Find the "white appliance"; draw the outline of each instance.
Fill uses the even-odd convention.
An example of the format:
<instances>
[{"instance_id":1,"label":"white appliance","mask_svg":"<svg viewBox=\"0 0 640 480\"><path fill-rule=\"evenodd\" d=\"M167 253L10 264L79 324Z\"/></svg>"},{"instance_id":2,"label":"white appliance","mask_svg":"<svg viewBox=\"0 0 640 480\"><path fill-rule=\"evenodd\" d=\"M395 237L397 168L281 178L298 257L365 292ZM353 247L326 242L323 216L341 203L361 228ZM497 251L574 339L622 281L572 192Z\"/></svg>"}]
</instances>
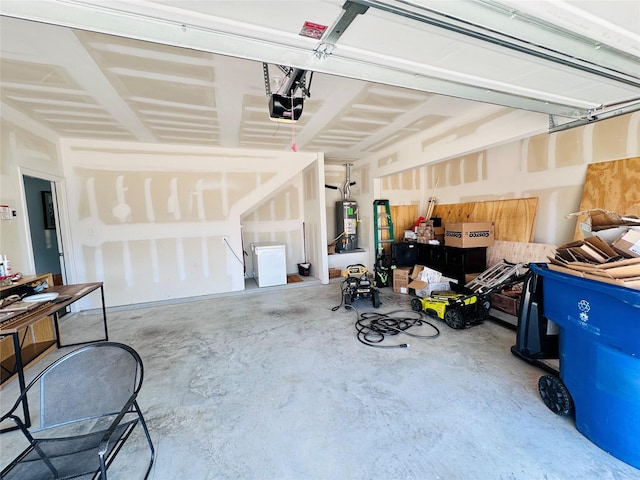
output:
<instances>
[{"instance_id":1,"label":"white appliance","mask_svg":"<svg viewBox=\"0 0 640 480\"><path fill-rule=\"evenodd\" d=\"M252 244L253 259L254 279L259 287L282 285L287 283L286 266L286 254L285 245L273 244Z\"/></svg>"}]
</instances>

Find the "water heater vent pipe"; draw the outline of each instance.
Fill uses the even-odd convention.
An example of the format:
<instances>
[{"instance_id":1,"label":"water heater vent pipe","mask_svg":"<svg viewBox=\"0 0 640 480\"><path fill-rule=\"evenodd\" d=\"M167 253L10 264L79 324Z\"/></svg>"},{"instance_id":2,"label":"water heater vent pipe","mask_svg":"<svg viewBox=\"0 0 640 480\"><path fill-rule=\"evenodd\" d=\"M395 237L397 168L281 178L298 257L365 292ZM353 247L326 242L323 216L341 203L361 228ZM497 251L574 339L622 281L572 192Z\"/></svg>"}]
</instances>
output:
<instances>
[{"instance_id":1,"label":"water heater vent pipe","mask_svg":"<svg viewBox=\"0 0 640 480\"><path fill-rule=\"evenodd\" d=\"M345 183L342 190L343 196L343 200L349 200L351 195L350 186L355 184L355 182L352 183L350 179L350 168L353 164L345 164L346 170L346 178Z\"/></svg>"}]
</instances>

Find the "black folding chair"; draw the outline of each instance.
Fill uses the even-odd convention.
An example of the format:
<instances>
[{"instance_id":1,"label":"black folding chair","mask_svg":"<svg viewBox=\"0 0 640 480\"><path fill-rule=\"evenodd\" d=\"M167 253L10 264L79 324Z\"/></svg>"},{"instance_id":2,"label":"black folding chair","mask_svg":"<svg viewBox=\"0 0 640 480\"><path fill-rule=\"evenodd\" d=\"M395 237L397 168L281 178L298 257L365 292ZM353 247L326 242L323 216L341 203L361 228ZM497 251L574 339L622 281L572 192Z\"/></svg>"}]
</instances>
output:
<instances>
[{"instance_id":1,"label":"black folding chair","mask_svg":"<svg viewBox=\"0 0 640 480\"><path fill-rule=\"evenodd\" d=\"M26 387L9 412L0 418L0 422L13 420L29 442L29 446L0 473L1 480L15 480L94 478L107 479L107 470L137 425L141 424L150 450L150 460L144 478L148 478L155 456L155 450L145 421L136 399L143 382L143 364L137 352L127 345L113 342L101 342L87 345L65 355L46 368ZM29 402L39 401L39 421L27 429L22 419L15 414L24 396L29 396Z\"/></svg>"}]
</instances>

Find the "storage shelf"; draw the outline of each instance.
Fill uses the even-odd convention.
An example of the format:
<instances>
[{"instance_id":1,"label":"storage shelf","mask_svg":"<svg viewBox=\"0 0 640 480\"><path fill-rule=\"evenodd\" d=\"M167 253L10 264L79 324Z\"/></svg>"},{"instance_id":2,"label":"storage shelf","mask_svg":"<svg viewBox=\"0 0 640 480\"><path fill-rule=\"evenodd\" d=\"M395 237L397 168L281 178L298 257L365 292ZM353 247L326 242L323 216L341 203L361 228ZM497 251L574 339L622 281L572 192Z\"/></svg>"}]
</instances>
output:
<instances>
[{"instance_id":1,"label":"storage shelf","mask_svg":"<svg viewBox=\"0 0 640 480\"><path fill-rule=\"evenodd\" d=\"M17 334L22 344L21 353L23 366L25 370L29 364L47 353L56 346L56 339L52 321L49 316L45 316L14 333L7 323L2 323L2 338L0 338L0 387L9 381L17 377L14 341L11 337ZM46 282L49 288L54 287L53 277L50 273L34 275L27 275L11 285L0 287L0 297L4 298L14 294L33 293L33 285ZM33 310L33 315L37 315L39 307Z\"/></svg>"},{"instance_id":2,"label":"storage shelf","mask_svg":"<svg viewBox=\"0 0 640 480\"><path fill-rule=\"evenodd\" d=\"M54 340L49 341L34 343L25 346L21 349L23 364L26 368L26 366L48 351L52 347L56 346L56 341ZM9 356L2 360L0 372L0 385L1 385L13 378L17 374L16 365L15 354Z\"/></svg>"},{"instance_id":3,"label":"storage shelf","mask_svg":"<svg viewBox=\"0 0 640 480\"><path fill-rule=\"evenodd\" d=\"M459 248L441 245L431 245L418 243L419 254L418 255L418 264L430 267L442 273L446 276L458 280L459 285L466 285L468 281L467 275L480 273L486 269L486 247Z\"/></svg>"}]
</instances>

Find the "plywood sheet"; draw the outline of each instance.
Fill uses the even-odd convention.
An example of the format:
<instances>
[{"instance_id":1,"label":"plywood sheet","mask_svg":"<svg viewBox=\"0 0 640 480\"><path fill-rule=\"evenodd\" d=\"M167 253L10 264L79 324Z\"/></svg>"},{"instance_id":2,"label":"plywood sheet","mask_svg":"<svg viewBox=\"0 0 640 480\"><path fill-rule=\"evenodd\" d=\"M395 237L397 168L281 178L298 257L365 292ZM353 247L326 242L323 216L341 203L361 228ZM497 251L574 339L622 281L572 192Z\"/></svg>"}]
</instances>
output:
<instances>
[{"instance_id":1,"label":"plywood sheet","mask_svg":"<svg viewBox=\"0 0 640 480\"><path fill-rule=\"evenodd\" d=\"M529 242L533 240L538 202L538 197L528 198L505 200L436 205L432 216L441 217L443 223L454 222L493 221L495 225L495 240L518 242Z\"/></svg>"},{"instance_id":2,"label":"plywood sheet","mask_svg":"<svg viewBox=\"0 0 640 480\"><path fill-rule=\"evenodd\" d=\"M514 263L548 262L548 258L554 256L556 251L556 246L551 244L503 241L495 241L494 245L487 248L487 267L490 267L503 260Z\"/></svg>"},{"instance_id":3,"label":"plywood sheet","mask_svg":"<svg viewBox=\"0 0 640 480\"><path fill-rule=\"evenodd\" d=\"M599 208L624 215L631 215L640 216L640 161L640 157L620 160L588 164L587 171L579 211L585 211ZM585 220L586 216L578 216L574 236L574 241L585 238L578 225Z\"/></svg>"},{"instance_id":4,"label":"plywood sheet","mask_svg":"<svg viewBox=\"0 0 640 480\"><path fill-rule=\"evenodd\" d=\"M394 228L395 241L401 241L404 236L404 231L412 228L418 218L417 205L407 205L397 206L391 205L390 207L392 220Z\"/></svg>"}]
</instances>

